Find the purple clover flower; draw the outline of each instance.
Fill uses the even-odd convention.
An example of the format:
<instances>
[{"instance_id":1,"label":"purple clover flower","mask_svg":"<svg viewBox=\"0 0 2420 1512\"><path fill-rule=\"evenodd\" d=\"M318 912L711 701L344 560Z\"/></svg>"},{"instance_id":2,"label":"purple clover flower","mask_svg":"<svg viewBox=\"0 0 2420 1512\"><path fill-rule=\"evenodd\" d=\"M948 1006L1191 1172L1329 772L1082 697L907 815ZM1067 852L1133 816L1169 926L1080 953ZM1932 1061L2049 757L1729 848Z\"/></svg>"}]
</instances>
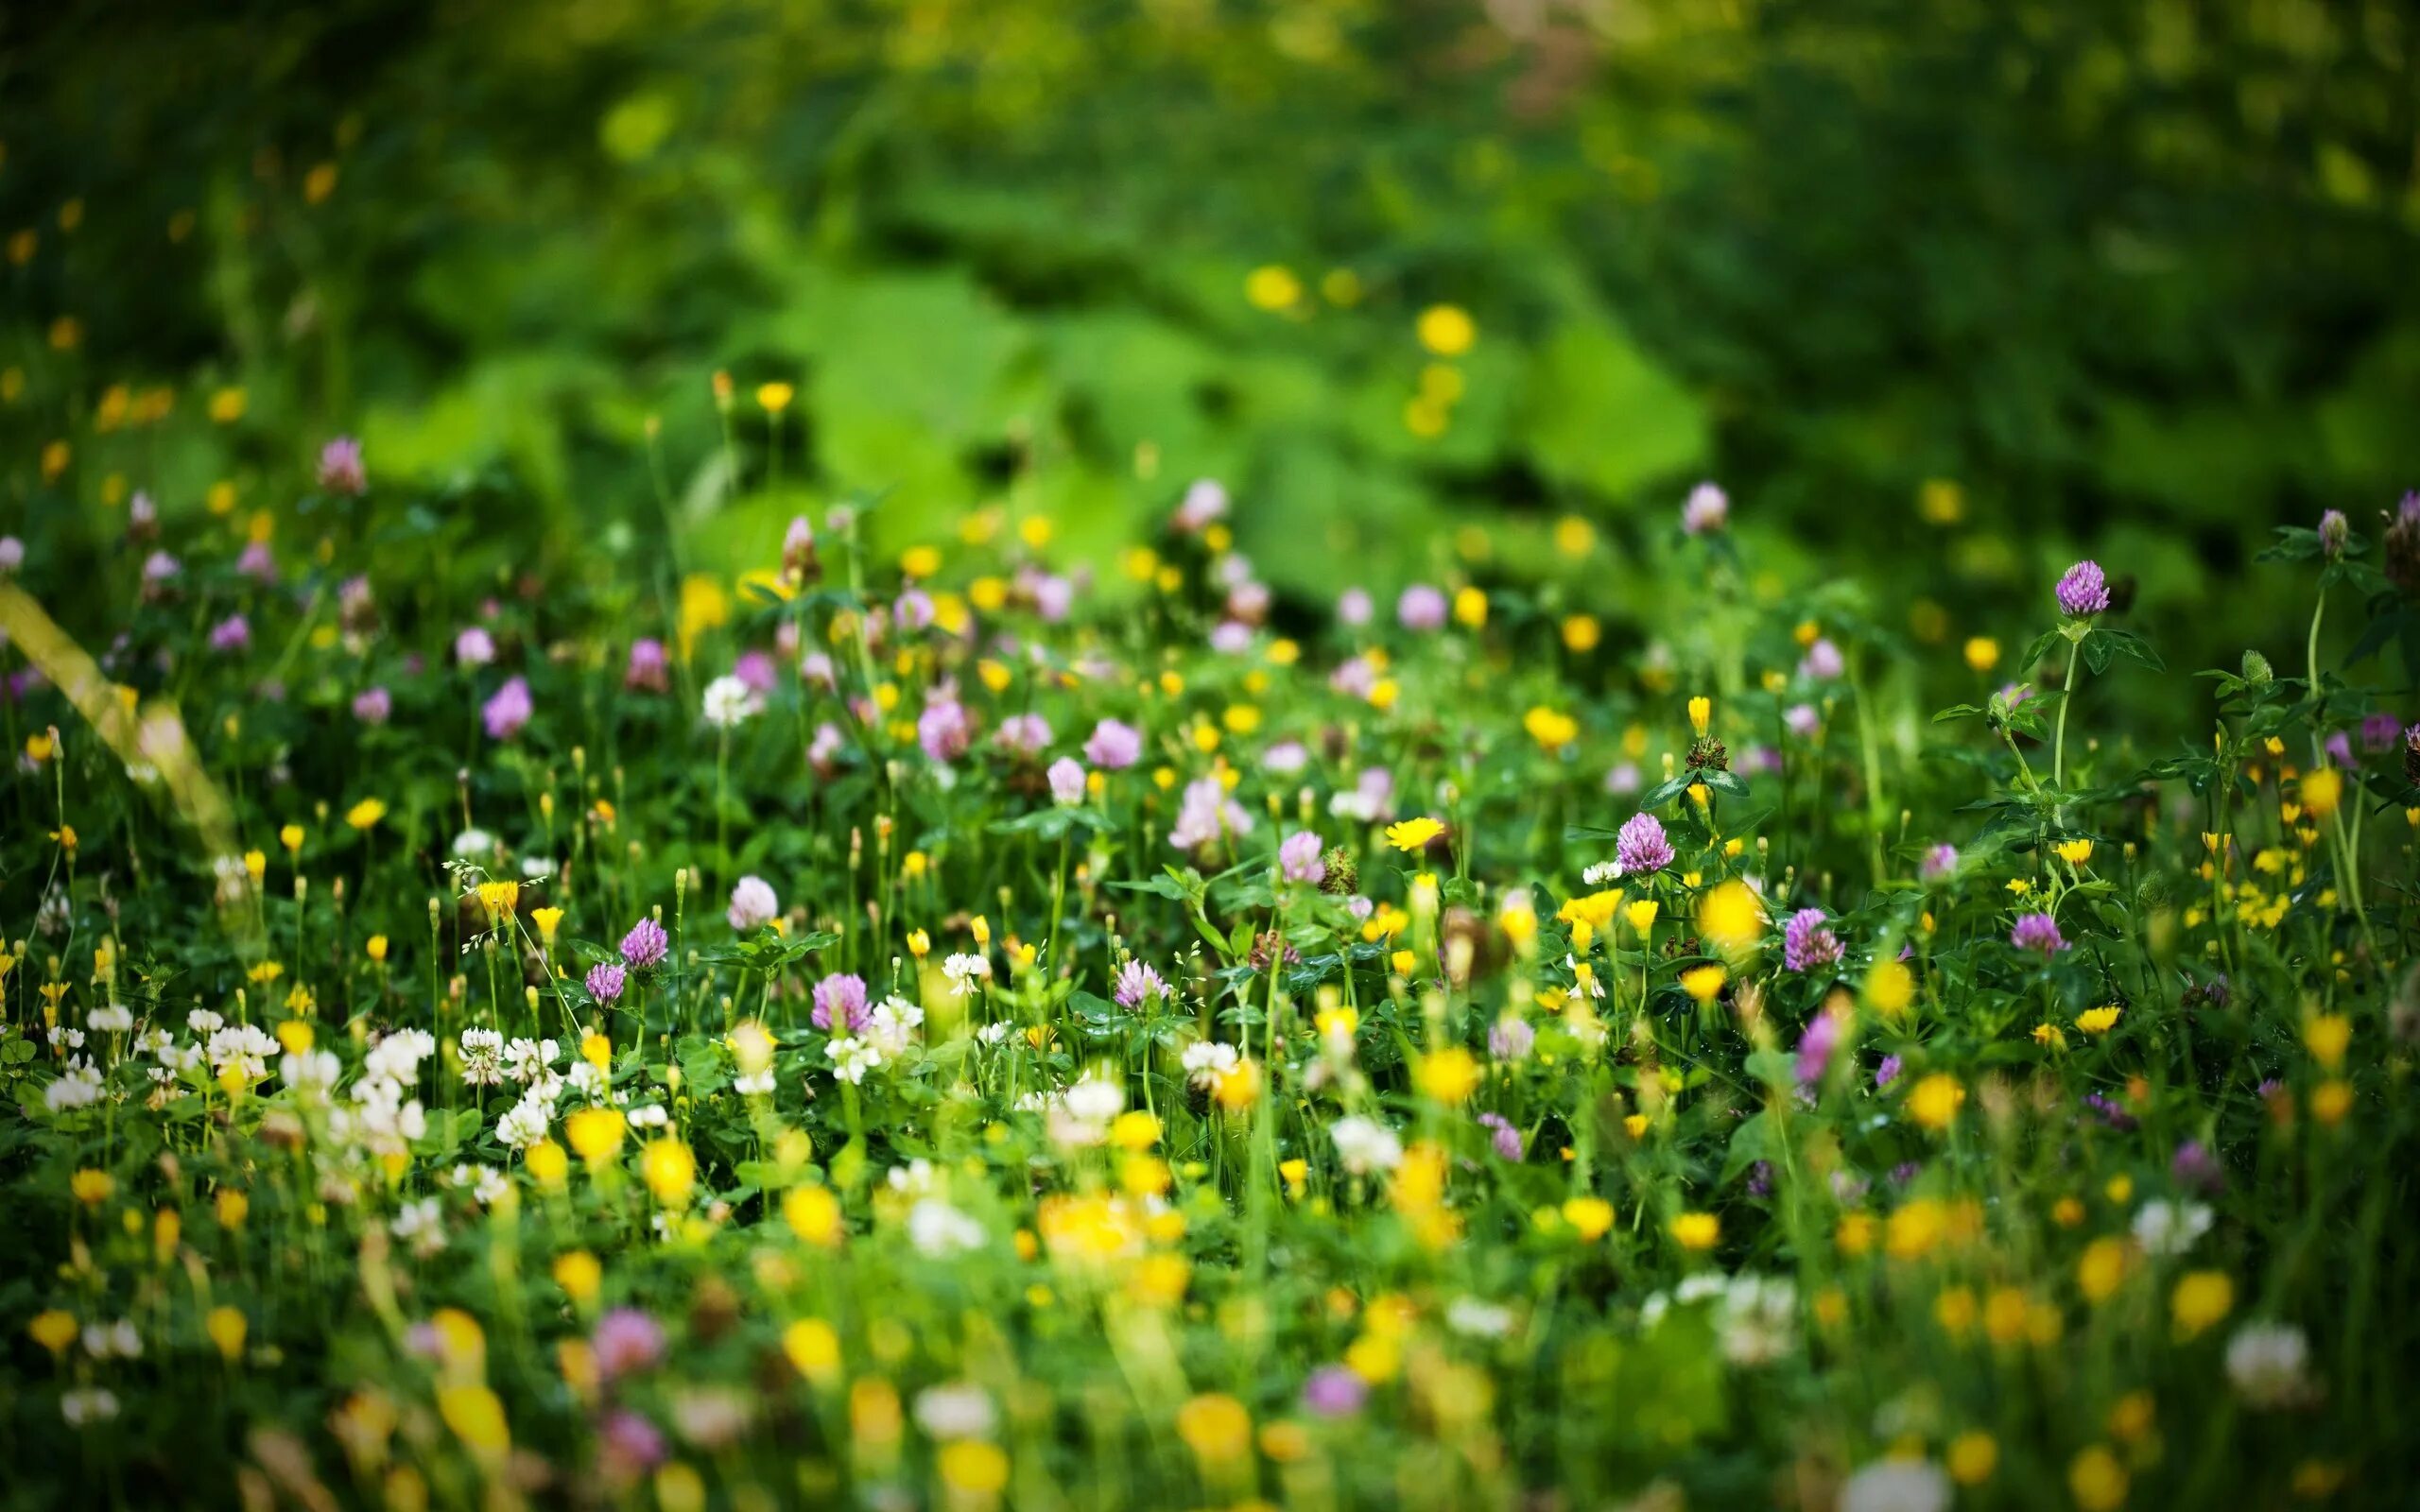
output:
<instances>
[{"instance_id":1,"label":"purple clover flower","mask_svg":"<svg viewBox=\"0 0 2420 1512\"><path fill-rule=\"evenodd\" d=\"M2110 595L2102 570L2095 560L2085 559L2074 564L2060 577L2055 589L2055 597L2062 611L2073 618L2086 618L2107 610L2110 606Z\"/></svg>"},{"instance_id":2,"label":"purple clover flower","mask_svg":"<svg viewBox=\"0 0 2420 1512\"><path fill-rule=\"evenodd\" d=\"M862 978L855 973L836 973L822 978L813 989L810 1021L817 1029L832 1032L837 1023L842 1031L853 1032L861 1029L871 1019L868 988Z\"/></svg>"},{"instance_id":3,"label":"purple clover flower","mask_svg":"<svg viewBox=\"0 0 2420 1512\"><path fill-rule=\"evenodd\" d=\"M356 497L366 490L366 472L360 440L352 437L337 437L327 441L321 448L317 464L318 484L324 491Z\"/></svg>"},{"instance_id":4,"label":"purple clover flower","mask_svg":"<svg viewBox=\"0 0 2420 1512\"><path fill-rule=\"evenodd\" d=\"M1659 819L1642 811L1625 822L1617 833L1616 863L1620 874L1651 873L1669 866L1675 857Z\"/></svg>"},{"instance_id":5,"label":"purple clover flower","mask_svg":"<svg viewBox=\"0 0 2420 1512\"><path fill-rule=\"evenodd\" d=\"M607 1382L651 1367L662 1359L666 1346L663 1328L648 1314L633 1308L621 1307L609 1310L597 1322L590 1342L599 1378Z\"/></svg>"},{"instance_id":6,"label":"purple clover flower","mask_svg":"<svg viewBox=\"0 0 2420 1512\"><path fill-rule=\"evenodd\" d=\"M652 917L641 919L626 935L620 945L620 953L630 968L642 971L654 967L664 959L668 950L668 935Z\"/></svg>"},{"instance_id":7,"label":"purple clover flower","mask_svg":"<svg viewBox=\"0 0 2420 1512\"><path fill-rule=\"evenodd\" d=\"M531 718L534 709L528 686L525 679L514 675L483 706L482 718L487 732L491 739L505 741L514 738Z\"/></svg>"},{"instance_id":8,"label":"purple clover flower","mask_svg":"<svg viewBox=\"0 0 2420 1512\"><path fill-rule=\"evenodd\" d=\"M1095 766L1106 771L1115 771L1132 766L1141 759L1144 739L1138 730L1114 718L1104 718L1098 723L1093 733L1084 746L1085 756Z\"/></svg>"},{"instance_id":9,"label":"purple clover flower","mask_svg":"<svg viewBox=\"0 0 2420 1512\"><path fill-rule=\"evenodd\" d=\"M1491 1131L1491 1143L1498 1158L1510 1162L1518 1162L1524 1158L1525 1141L1519 1129L1500 1113L1486 1112L1479 1115L1477 1122Z\"/></svg>"},{"instance_id":10,"label":"purple clover flower","mask_svg":"<svg viewBox=\"0 0 2420 1512\"><path fill-rule=\"evenodd\" d=\"M626 985L626 969L621 963L609 961L596 964L586 973L585 986L592 998L601 1004L610 1005L617 1002L624 992Z\"/></svg>"},{"instance_id":11,"label":"purple clover flower","mask_svg":"<svg viewBox=\"0 0 2420 1512\"><path fill-rule=\"evenodd\" d=\"M2046 912L2024 915L2017 919L2011 933L2011 945L2021 951L2036 952L2047 957L2066 950L2067 946L2052 915Z\"/></svg>"},{"instance_id":12,"label":"purple clover flower","mask_svg":"<svg viewBox=\"0 0 2420 1512\"><path fill-rule=\"evenodd\" d=\"M1166 982L1153 968L1138 959L1130 959L1121 966L1115 978L1113 995L1116 1005L1130 1009L1139 1008L1153 998L1165 998L1168 991Z\"/></svg>"},{"instance_id":13,"label":"purple clover flower","mask_svg":"<svg viewBox=\"0 0 2420 1512\"><path fill-rule=\"evenodd\" d=\"M1311 1413L1322 1418L1341 1418L1355 1415L1361 1410L1368 1397L1368 1386L1357 1373L1341 1365L1330 1365L1316 1370L1306 1381L1302 1393L1303 1406Z\"/></svg>"},{"instance_id":14,"label":"purple clover flower","mask_svg":"<svg viewBox=\"0 0 2420 1512\"><path fill-rule=\"evenodd\" d=\"M1785 965L1789 971L1804 973L1837 963L1842 958L1843 949L1836 935L1825 926L1827 914L1820 906L1797 910L1784 927Z\"/></svg>"},{"instance_id":15,"label":"purple clover flower","mask_svg":"<svg viewBox=\"0 0 2420 1512\"><path fill-rule=\"evenodd\" d=\"M1313 832L1300 831L1286 837L1280 846L1279 857L1282 875L1288 881L1316 885L1323 880L1325 872L1321 837Z\"/></svg>"},{"instance_id":16,"label":"purple clover flower","mask_svg":"<svg viewBox=\"0 0 2420 1512\"><path fill-rule=\"evenodd\" d=\"M391 714L392 697L384 686L373 686L356 695L352 703L352 711L356 720L367 725L376 726L385 724Z\"/></svg>"},{"instance_id":17,"label":"purple clover flower","mask_svg":"<svg viewBox=\"0 0 2420 1512\"><path fill-rule=\"evenodd\" d=\"M1399 622L1406 629L1423 633L1437 630L1445 623L1448 610L1447 601L1442 591L1428 584L1414 584L1405 589L1397 601L1397 615Z\"/></svg>"}]
</instances>

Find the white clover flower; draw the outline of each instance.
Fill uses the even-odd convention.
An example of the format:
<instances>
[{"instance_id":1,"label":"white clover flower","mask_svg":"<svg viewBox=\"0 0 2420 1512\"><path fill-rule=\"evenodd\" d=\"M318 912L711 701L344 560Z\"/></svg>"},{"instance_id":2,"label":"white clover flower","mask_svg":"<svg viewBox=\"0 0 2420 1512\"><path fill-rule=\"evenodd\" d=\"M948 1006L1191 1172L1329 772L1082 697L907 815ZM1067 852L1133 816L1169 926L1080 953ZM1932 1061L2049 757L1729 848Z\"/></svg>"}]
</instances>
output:
<instances>
[{"instance_id":1,"label":"white clover flower","mask_svg":"<svg viewBox=\"0 0 2420 1512\"><path fill-rule=\"evenodd\" d=\"M741 1074L734 1078L733 1086L735 1090L745 1096L769 1095L774 1091L776 1079L774 1072L769 1068L757 1073Z\"/></svg>"},{"instance_id":2,"label":"white clover flower","mask_svg":"<svg viewBox=\"0 0 2420 1512\"><path fill-rule=\"evenodd\" d=\"M1948 1476L1937 1466L1923 1460L1881 1459L1863 1467L1841 1485L1836 1505L1840 1512L1946 1512L1952 1492Z\"/></svg>"},{"instance_id":3,"label":"white clover flower","mask_svg":"<svg viewBox=\"0 0 2420 1512\"><path fill-rule=\"evenodd\" d=\"M951 1254L983 1247L987 1237L981 1223L937 1197L926 1197L914 1204L906 1222L910 1241L919 1252L929 1258L943 1258Z\"/></svg>"},{"instance_id":4,"label":"white clover flower","mask_svg":"<svg viewBox=\"0 0 2420 1512\"><path fill-rule=\"evenodd\" d=\"M942 970L955 996L963 998L972 990L976 983L990 979L992 975L991 964L985 955L959 954L950 955L944 961Z\"/></svg>"},{"instance_id":5,"label":"white clover flower","mask_svg":"<svg viewBox=\"0 0 2420 1512\"><path fill-rule=\"evenodd\" d=\"M710 682L704 692L702 713L707 725L726 731L738 726L758 711L756 695L747 682L735 675L725 674Z\"/></svg>"},{"instance_id":6,"label":"white clover flower","mask_svg":"<svg viewBox=\"0 0 2420 1512\"><path fill-rule=\"evenodd\" d=\"M914 1408L915 1419L927 1435L938 1440L989 1438L996 1427L996 1412L987 1392L969 1382L929 1387L917 1397Z\"/></svg>"},{"instance_id":7,"label":"white clover flower","mask_svg":"<svg viewBox=\"0 0 2420 1512\"><path fill-rule=\"evenodd\" d=\"M197 1035L206 1037L216 1032L223 1026L224 1019L215 1011L198 1007L189 1011L186 1021L187 1029Z\"/></svg>"},{"instance_id":8,"label":"white clover flower","mask_svg":"<svg viewBox=\"0 0 2420 1512\"><path fill-rule=\"evenodd\" d=\"M447 1243L441 1202L434 1196L405 1203L389 1227L395 1238L406 1243L419 1255L425 1257L442 1250Z\"/></svg>"},{"instance_id":9,"label":"white clover flower","mask_svg":"<svg viewBox=\"0 0 2420 1512\"><path fill-rule=\"evenodd\" d=\"M280 1078L289 1087L299 1091L325 1091L335 1087L341 1074L341 1062L334 1053L324 1050L286 1054L280 1062Z\"/></svg>"},{"instance_id":10,"label":"white clover flower","mask_svg":"<svg viewBox=\"0 0 2420 1512\"><path fill-rule=\"evenodd\" d=\"M113 1419L119 1413L119 1403L113 1393L103 1387L83 1387L67 1391L61 1395L60 1406L63 1418L71 1426L78 1428Z\"/></svg>"},{"instance_id":11,"label":"white clover flower","mask_svg":"<svg viewBox=\"0 0 2420 1512\"><path fill-rule=\"evenodd\" d=\"M111 1005L93 1008L87 1015L87 1024L93 1031L105 1033L124 1033L132 1030L134 1021L131 1009L120 1005Z\"/></svg>"},{"instance_id":12,"label":"white clover flower","mask_svg":"<svg viewBox=\"0 0 2420 1512\"><path fill-rule=\"evenodd\" d=\"M552 1101L534 1091L526 1094L498 1121L497 1133L498 1139L511 1148L522 1149L545 1138L552 1115Z\"/></svg>"},{"instance_id":13,"label":"white clover flower","mask_svg":"<svg viewBox=\"0 0 2420 1512\"><path fill-rule=\"evenodd\" d=\"M1470 1297L1462 1297L1450 1303L1446 1313L1446 1324L1453 1332L1474 1338L1499 1339L1508 1335L1514 1325L1515 1315L1511 1308Z\"/></svg>"},{"instance_id":14,"label":"white clover flower","mask_svg":"<svg viewBox=\"0 0 2420 1512\"><path fill-rule=\"evenodd\" d=\"M1208 1089L1235 1071L1241 1058L1236 1047L1212 1041L1202 1040L1188 1045L1183 1054L1181 1062L1194 1086Z\"/></svg>"},{"instance_id":15,"label":"white clover flower","mask_svg":"<svg viewBox=\"0 0 2420 1512\"><path fill-rule=\"evenodd\" d=\"M457 1040L458 1057L461 1066L461 1078L464 1084L475 1087L499 1085L503 1079L502 1056L503 1038L498 1030L485 1028L472 1028L463 1031Z\"/></svg>"},{"instance_id":16,"label":"white clover flower","mask_svg":"<svg viewBox=\"0 0 2420 1512\"><path fill-rule=\"evenodd\" d=\"M668 1125L668 1113L663 1106L650 1104L631 1109L626 1116L630 1125L636 1128L648 1128L663 1127Z\"/></svg>"},{"instance_id":17,"label":"white clover flower","mask_svg":"<svg viewBox=\"0 0 2420 1512\"><path fill-rule=\"evenodd\" d=\"M72 1061L67 1070L44 1090L45 1107L53 1113L89 1106L98 1100L102 1088L101 1077L90 1065L79 1060Z\"/></svg>"},{"instance_id":18,"label":"white clover flower","mask_svg":"<svg viewBox=\"0 0 2420 1512\"><path fill-rule=\"evenodd\" d=\"M2265 1410L2291 1406L2308 1399L2313 1389L2308 1377L2308 1343L2303 1330L2290 1325L2263 1322L2245 1323L2231 1338L2225 1355L2225 1368L2231 1383L2251 1407Z\"/></svg>"},{"instance_id":19,"label":"white clover flower","mask_svg":"<svg viewBox=\"0 0 2420 1512\"><path fill-rule=\"evenodd\" d=\"M925 1014L922 1007L892 995L873 1006L859 1036L877 1047L886 1057L894 1057L905 1053L912 1045L914 1033L924 1023Z\"/></svg>"},{"instance_id":20,"label":"white clover flower","mask_svg":"<svg viewBox=\"0 0 2420 1512\"><path fill-rule=\"evenodd\" d=\"M1361 1176L1395 1169L1403 1159L1403 1146L1398 1136L1384 1125L1359 1114L1339 1119L1329 1131L1341 1163L1349 1175Z\"/></svg>"},{"instance_id":21,"label":"white clover flower","mask_svg":"<svg viewBox=\"0 0 2420 1512\"><path fill-rule=\"evenodd\" d=\"M2197 1203L2173 1204L2156 1199L2145 1203L2135 1215L2131 1228L2135 1238L2148 1255L2159 1258L2172 1258L2187 1253L2211 1227L2215 1217L2210 1207Z\"/></svg>"},{"instance_id":22,"label":"white clover flower","mask_svg":"<svg viewBox=\"0 0 2420 1512\"><path fill-rule=\"evenodd\" d=\"M515 1038L505 1046L504 1057L506 1074L515 1083L527 1085L544 1078L547 1071L559 1057L559 1045L551 1039L534 1040L527 1038Z\"/></svg>"},{"instance_id":23,"label":"white clover flower","mask_svg":"<svg viewBox=\"0 0 2420 1512\"><path fill-rule=\"evenodd\" d=\"M864 1037L840 1037L829 1040L826 1047L837 1078L852 1085L861 1084L866 1074L883 1063L884 1056L879 1047Z\"/></svg>"}]
</instances>

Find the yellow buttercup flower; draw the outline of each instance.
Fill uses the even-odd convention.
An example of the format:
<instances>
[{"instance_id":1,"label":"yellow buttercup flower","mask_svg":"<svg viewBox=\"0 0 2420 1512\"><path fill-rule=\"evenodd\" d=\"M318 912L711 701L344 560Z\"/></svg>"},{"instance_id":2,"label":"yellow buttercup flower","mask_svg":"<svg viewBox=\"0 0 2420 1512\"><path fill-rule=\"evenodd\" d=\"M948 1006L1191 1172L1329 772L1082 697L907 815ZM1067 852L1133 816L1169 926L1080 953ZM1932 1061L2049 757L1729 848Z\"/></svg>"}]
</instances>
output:
<instances>
[{"instance_id":1,"label":"yellow buttercup flower","mask_svg":"<svg viewBox=\"0 0 2420 1512\"><path fill-rule=\"evenodd\" d=\"M2179 1339L2191 1339L2224 1318L2232 1309L2235 1284L2225 1273L2214 1270L2192 1271L2180 1278L2170 1297L2171 1317Z\"/></svg>"},{"instance_id":2,"label":"yellow buttercup flower","mask_svg":"<svg viewBox=\"0 0 2420 1512\"><path fill-rule=\"evenodd\" d=\"M205 1332L223 1358L233 1362L241 1355L248 1332L248 1319L243 1312L233 1306L222 1305L212 1309L205 1320Z\"/></svg>"},{"instance_id":3,"label":"yellow buttercup flower","mask_svg":"<svg viewBox=\"0 0 2420 1512\"><path fill-rule=\"evenodd\" d=\"M689 1146L677 1138L664 1137L649 1142L641 1153L641 1172L648 1187L658 1202L668 1207L678 1207L686 1203L694 1188L696 1174L696 1159Z\"/></svg>"},{"instance_id":4,"label":"yellow buttercup flower","mask_svg":"<svg viewBox=\"0 0 2420 1512\"><path fill-rule=\"evenodd\" d=\"M1671 1218L1668 1227L1674 1240L1685 1249L1699 1252L1710 1249L1720 1240L1720 1226L1719 1218L1714 1214L1701 1211L1684 1211Z\"/></svg>"},{"instance_id":5,"label":"yellow buttercup flower","mask_svg":"<svg viewBox=\"0 0 2420 1512\"><path fill-rule=\"evenodd\" d=\"M1425 309L1418 318L1416 329L1420 343L1431 352L1441 357L1455 357L1467 352L1475 344L1478 333L1476 322L1464 309L1451 304L1437 304Z\"/></svg>"},{"instance_id":6,"label":"yellow buttercup flower","mask_svg":"<svg viewBox=\"0 0 2420 1512\"><path fill-rule=\"evenodd\" d=\"M1414 1072L1414 1081L1423 1093L1449 1105L1458 1105L1465 1101L1477 1089L1483 1073L1473 1052L1461 1046L1449 1046L1421 1057Z\"/></svg>"},{"instance_id":7,"label":"yellow buttercup flower","mask_svg":"<svg viewBox=\"0 0 2420 1512\"><path fill-rule=\"evenodd\" d=\"M1954 1122L1967 1096L1966 1089L1954 1077L1945 1074L1935 1074L1921 1078L1909 1092L1906 1108L1910 1118L1920 1125L1937 1132L1946 1130Z\"/></svg>"},{"instance_id":8,"label":"yellow buttercup flower","mask_svg":"<svg viewBox=\"0 0 2420 1512\"><path fill-rule=\"evenodd\" d=\"M1397 822L1388 827L1384 833L1390 845L1401 851L1409 853L1423 850L1443 833L1445 827L1434 817L1421 816Z\"/></svg>"},{"instance_id":9,"label":"yellow buttercup flower","mask_svg":"<svg viewBox=\"0 0 2420 1512\"><path fill-rule=\"evenodd\" d=\"M574 1152L592 1166L612 1157L618 1149L624 1137L626 1119L617 1108L593 1107L574 1111L564 1120L564 1134Z\"/></svg>"},{"instance_id":10,"label":"yellow buttercup flower","mask_svg":"<svg viewBox=\"0 0 2420 1512\"><path fill-rule=\"evenodd\" d=\"M361 800L347 810L345 816L346 823L356 831L366 831L376 825L388 814L388 806L383 800L373 798Z\"/></svg>"}]
</instances>

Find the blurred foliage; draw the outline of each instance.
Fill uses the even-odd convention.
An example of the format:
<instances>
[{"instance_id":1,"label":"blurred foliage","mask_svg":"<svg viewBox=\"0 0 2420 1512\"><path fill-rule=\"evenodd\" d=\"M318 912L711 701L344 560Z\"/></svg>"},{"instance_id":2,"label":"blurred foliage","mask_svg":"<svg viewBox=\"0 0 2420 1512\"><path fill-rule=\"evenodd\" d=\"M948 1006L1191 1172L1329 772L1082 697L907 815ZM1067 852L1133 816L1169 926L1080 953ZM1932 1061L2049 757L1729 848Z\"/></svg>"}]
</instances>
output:
<instances>
[{"instance_id":1,"label":"blurred foliage","mask_svg":"<svg viewBox=\"0 0 2420 1512\"><path fill-rule=\"evenodd\" d=\"M696 563L735 565L806 501L886 490L891 544L946 538L963 510L994 500L1053 514L1065 541L1103 561L1197 475L1223 478L1239 498L1239 545L1282 593L1391 586L1482 551L1516 577L1564 512L1593 514L1634 545L1700 474L1722 478L1750 527L1829 555L1916 609L1918 639L1961 636L1967 605L2028 594L2080 544L2137 583L2136 613L2190 664L2221 656L2206 609L2228 594L2227 644L2300 644L2287 610L2246 587L2239 542L2333 505L2366 522L2420 473L2420 298L2410 278L2420 215L2420 55L2407 7L2296 0L2071 4L1856 0L1829 6L1612 0L942 0L416 6L345 0L313 7L89 4L0 21L0 228L10 232L9 507L104 507L130 475L173 513L228 479L251 506L324 435L358 430L380 476L503 474L544 510L544 550L644 552L666 534ZM1424 351L1416 317L1445 302L1476 318L1467 353ZM1646 618L1673 587L1634 571L1605 580L1606 610ZM177 395L155 424L103 424L118 384ZM770 434L752 394L772 380L798 395ZM715 369L737 381L727 425L706 391ZM43 445L66 437L75 459L45 482ZM242 418L209 415L218 390L242 390Z\"/></svg>"}]
</instances>

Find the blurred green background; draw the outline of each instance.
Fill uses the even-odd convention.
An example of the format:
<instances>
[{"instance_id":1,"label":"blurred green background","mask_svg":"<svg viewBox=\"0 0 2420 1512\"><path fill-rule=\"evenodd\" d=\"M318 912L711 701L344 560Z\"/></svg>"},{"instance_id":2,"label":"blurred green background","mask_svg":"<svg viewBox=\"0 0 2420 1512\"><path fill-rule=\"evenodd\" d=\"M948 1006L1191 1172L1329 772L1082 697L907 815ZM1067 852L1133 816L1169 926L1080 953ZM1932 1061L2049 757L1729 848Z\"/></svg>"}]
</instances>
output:
<instances>
[{"instance_id":1,"label":"blurred green background","mask_svg":"<svg viewBox=\"0 0 2420 1512\"><path fill-rule=\"evenodd\" d=\"M1631 566L1699 477L1720 478L1774 561L1865 580L1886 623L1922 642L2046 622L2049 575L2086 549L2135 586L2134 620L2187 665L2299 648L2308 590L2249 561L2271 527L2340 507L2367 528L2420 473L2420 25L2410 6L2291 0L1844 0L1821 6L1679 0L953 0L12 7L0 26L0 234L8 234L6 509L39 522L106 517L132 481L170 513L291 497L324 436L359 432L378 482L487 480L476 497L527 566L604 571L674 532L692 565L761 565L794 509L855 490L890 490L889 544L948 540L971 507L1050 511L1068 549L1103 566L1203 474L1234 490L1239 547L1297 603L1455 572L1514 582L1548 559L1557 519L1588 516L1610 546L1583 592L1619 637L1685 611L1690 588ZM1477 338L1444 356L1423 347L1418 316L1438 303L1468 312ZM768 381L797 388L773 438L752 396ZM737 384L728 449L708 382L718 369Z\"/></svg>"}]
</instances>

